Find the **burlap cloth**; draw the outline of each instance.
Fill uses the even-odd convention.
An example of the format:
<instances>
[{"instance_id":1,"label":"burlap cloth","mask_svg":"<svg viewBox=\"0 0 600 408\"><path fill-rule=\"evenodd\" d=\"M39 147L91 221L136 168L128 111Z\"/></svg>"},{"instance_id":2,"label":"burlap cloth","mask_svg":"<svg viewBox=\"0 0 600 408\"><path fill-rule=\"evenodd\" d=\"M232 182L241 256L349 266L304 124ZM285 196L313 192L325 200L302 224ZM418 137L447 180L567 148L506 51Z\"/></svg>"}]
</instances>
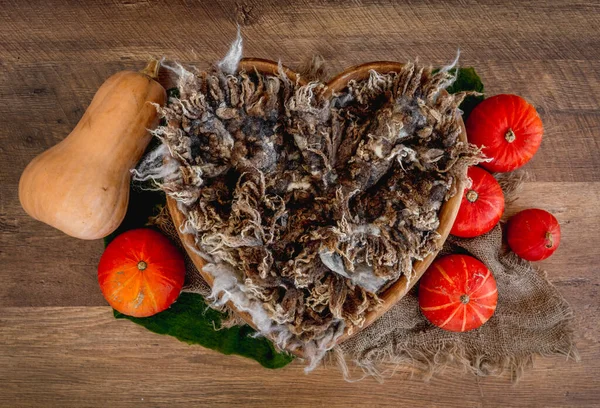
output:
<instances>
[{"instance_id":1,"label":"burlap cloth","mask_svg":"<svg viewBox=\"0 0 600 408\"><path fill-rule=\"evenodd\" d=\"M555 287L546 278L545 273L507 250L503 242L501 225L497 225L490 233L473 239L462 239L450 236L440 253L468 253L485 263L496 279L499 294L497 308L493 317L479 329L464 333L448 332L431 325L419 311L416 286L394 307L369 327L333 349L329 361L336 361L348 381L372 376L379 380L391 375L399 368L412 367L411 374L418 373L425 379L449 366L458 366L477 375L488 376L509 372L513 380L517 380L527 368L531 366L535 355L560 355L577 360L579 359L573 338L573 314L571 308ZM186 255L187 274L185 290L207 297L211 290L193 264ZM514 199L523 178L523 172L499 176L508 205ZM150 222L183 247L165 206L163 211ZM233 316L225 325L244 324Z\"/></svg>"}]
</instances>

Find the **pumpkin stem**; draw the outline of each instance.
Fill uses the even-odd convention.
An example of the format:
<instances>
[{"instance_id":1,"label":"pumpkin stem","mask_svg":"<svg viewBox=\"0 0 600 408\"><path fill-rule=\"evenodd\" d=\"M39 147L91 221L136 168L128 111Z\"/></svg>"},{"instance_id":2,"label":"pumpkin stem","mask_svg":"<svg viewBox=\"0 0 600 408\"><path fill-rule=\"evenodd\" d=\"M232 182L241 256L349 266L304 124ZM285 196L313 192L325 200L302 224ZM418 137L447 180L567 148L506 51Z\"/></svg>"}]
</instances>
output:
<instances>
[{"instance_id":1,"label":"pumpkin stem","mask_svg":"<svg viewBox=\"0 0 600 408\"><path fill-rule=\"evenodd\" d=\"M553 236L551 232L546 232L545 239L545 247L548 248L552 248L554 244L553 240Z\"/></svg>"},{"instance_id":2,"label":"pumpkin stem","mask_svg":"<svg viewBox=\"0 0 600 408\"><path fill-rule=\"evenodd\" d=\"M469 190L466 195L467 200L472 203L474 203L478 198L478 194L477 192L473 190Z\"/></svg>"},{"instance_id":3,"label":"pumpkin stem","mask_svg":"<svg viewBox=\"0 0 600 408\"><path fill-rule=\"evenodd\" d=\"M467 294L463 294L462 296L461 294L460 300L462 304L468 304L470 299L468 295Z\"/></svg>"},{"instance_id":4,"label":"pumpkin stem","mask_svg":"<svg viewBox=\"0 0 600 408\"><path fill-rule=\"evenodd\" d=\"M156 59L151 59L143 70L139 72L150 77L151 78L156 80L158 78L158 74L160 67L160 61Z\"/></svg>"},{"instance_id":5,"label":"pumpkin stem","mask_svg":"<svg viewBox=\"0 0 600 408\"><path fill-rule=\"evenodd\" d=\"M505 135L505 138L508 143L511 143L515 141L516 140L516 136L514 132L510 127Z\"/></svg>"},{"instance_id":6,"label":"pumpkin stem","mask_svg":"<svg viewBox=\"0 0 600 408\"><path fill-rule=\"evenodd\" d=\"M141 261L139 262L138 262L137 266L140 271L142 271L146 269L147 267L147 263L145 261Z\"/></svg>"}]
</instances>

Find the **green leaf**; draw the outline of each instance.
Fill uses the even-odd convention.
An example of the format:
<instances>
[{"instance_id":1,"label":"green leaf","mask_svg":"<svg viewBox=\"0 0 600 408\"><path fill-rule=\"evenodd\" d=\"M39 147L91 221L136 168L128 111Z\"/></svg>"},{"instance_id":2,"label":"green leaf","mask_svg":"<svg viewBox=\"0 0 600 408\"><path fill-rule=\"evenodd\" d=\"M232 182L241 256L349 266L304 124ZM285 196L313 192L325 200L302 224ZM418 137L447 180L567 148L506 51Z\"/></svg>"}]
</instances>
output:
<instances>
[{"instance_id":1,"label":"green leaf","mask_svg":"<svg viewBox=\"0 0 600 408\"><path fill-rule=\"evenodd\" d=\"M143 318L136 318L114 311L114 316L118 319L128 319L158 334L167 334L187 343L200 345L227 355L235 354L253 359L260 363L264 367L272 369L284 367L293 360L293 355L277 352L271 342L265 338L261 337L255 338L251 336L256 332L247 325L215 330L215 327L219 327L224 314L209 308L201 296L197 294L184 292L170 308L154 316Z\"/></svg>"},{"instance_id":2,"label":"green leaf","mask_svg":"<svg viewBox=\"0 0 600 408\"><path fill-rule=\"evenodd\" d=\"M484 87L480 78L477 74L474 68L470 67L460 68L455 82L447 89L450 94L465 91L475 91L480 93L484 93ZM484 100L484 95L478 96L467 96L461 104L460 108L463 112L463 120L466 121L471 112L480 102Z\"/></svg>"}]
</instances>

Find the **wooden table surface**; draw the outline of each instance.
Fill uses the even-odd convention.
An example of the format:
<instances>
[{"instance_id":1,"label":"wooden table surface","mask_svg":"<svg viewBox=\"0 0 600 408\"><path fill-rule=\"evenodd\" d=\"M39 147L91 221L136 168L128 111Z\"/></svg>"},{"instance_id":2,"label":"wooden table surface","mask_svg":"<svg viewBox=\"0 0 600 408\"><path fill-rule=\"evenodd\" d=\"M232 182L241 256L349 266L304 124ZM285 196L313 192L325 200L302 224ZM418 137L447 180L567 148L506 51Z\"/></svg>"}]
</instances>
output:
<instances>
[{"instance_id":1,"label":"wooden table surface","mask_svg":"<svg viewBox=\"0 0 600 408\"><path fill-rule=\"evenodd\" d=\"M223 405L262 406L511 406L592 406L600 403L599 288L600 238L600 2L596 1L449 1L445 6L432 1L407 3L380 1L272 1L158 1L154 0L90 1L0 0L0 406L106 407ZM236 23L242 27L246 56L280 59L290 66L298 66L317 52L326 58L333 73L351 65L372 60L404 60L416 58L436 66L453 60L459 47L462 66L475 66L485 84L487 94L516 93L535 103L547 129L540 151L527 167L534 176L508 213L532 206L548 209L560 220L564 237L554 257L541 263L549 277L573 306L578 324L577 343L582 357L579 363L559 358L539 358L516 387L508 377L481 378L451 370L425 384L401 372L381 385L370 379L347 384L335 367L323 367L306 376L297 362L279 371L267 371L251 360L217 353L151 333L128 321L116 321L97 287L96 266L103 249L102 241L78 241L28 217L20 207L17 195L18 176L33 157L63 139L77 123L99 85L116 70L141 68L149 57L156 55L200 65L221 59L235 35Z\"/></svg>"}]
</instances>

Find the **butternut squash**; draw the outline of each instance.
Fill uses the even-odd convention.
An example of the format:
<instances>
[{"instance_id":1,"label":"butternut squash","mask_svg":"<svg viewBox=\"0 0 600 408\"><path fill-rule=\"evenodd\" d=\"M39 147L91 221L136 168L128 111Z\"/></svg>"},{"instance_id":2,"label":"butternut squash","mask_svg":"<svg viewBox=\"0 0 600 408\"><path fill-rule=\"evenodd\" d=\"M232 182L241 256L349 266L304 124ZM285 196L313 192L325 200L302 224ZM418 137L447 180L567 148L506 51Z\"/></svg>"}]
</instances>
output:
<instances>
[{"instance_id":1,"label":"butternut squash","mask_svg":"<svg viewBox=\"0 0 600 408\"><path fill-rule=\"evenodd\" d=\"M112 76L104 82L95 95L90 105L75 128L64 140L36 157L24 170L19 183L19 199L24 210L32 217L56 228L71 236L83 239L98 239L110 234L119 226L125 215L129 199L130 171L139 160L151 138L148 129L156 126L158 119L156 107L151 103L163 105L166 99L166 91L156 80L160 62L153 60L140 72L122 71Z\"/></svg>"}]
</instances>

